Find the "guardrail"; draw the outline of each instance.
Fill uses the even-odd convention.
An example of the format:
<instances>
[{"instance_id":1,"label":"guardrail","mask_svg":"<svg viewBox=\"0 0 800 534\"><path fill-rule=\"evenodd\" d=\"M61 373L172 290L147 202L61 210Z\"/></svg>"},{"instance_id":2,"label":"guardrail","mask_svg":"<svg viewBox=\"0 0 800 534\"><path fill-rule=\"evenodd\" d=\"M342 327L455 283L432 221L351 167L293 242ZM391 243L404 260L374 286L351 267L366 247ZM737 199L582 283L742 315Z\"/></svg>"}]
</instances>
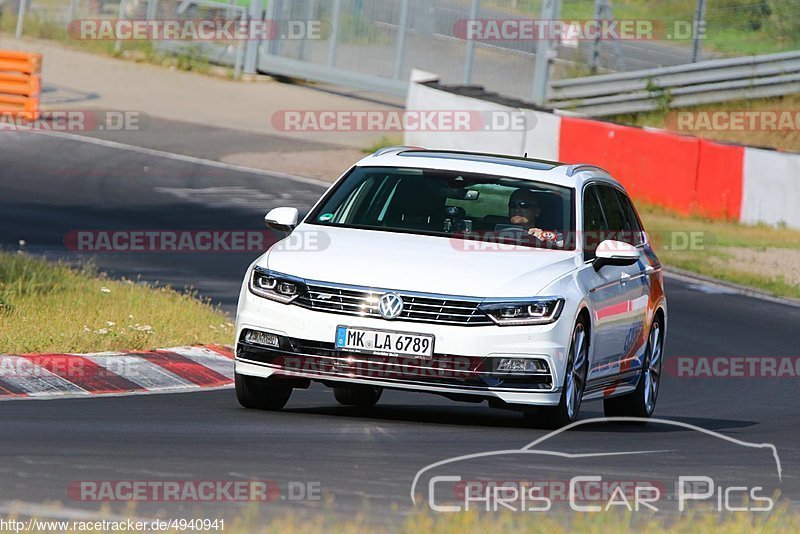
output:
<instances>
[{"instance_id":1,"label":"guardrail","mask_svg":"<svg viewBox=\"0 0 800 534\"><path fill-rule=\"evenodd\" d=\"M567 109L590 116L603 116L657 110L665 107L673 108L741 99L773 97L800 91L800 51L773 54L712 60L683 65L604 75L551 81L547 105L556 108Z\"/></svg>"},{"instance_id":2,"label":"guardrail","mask_svg":"<svg viewBox=\"0 0 800 534\"><path fill-rule=\"evenodd\" d=\"M0 50L0 115L9 114L29 120L35 120L39 118L41 113L39 109L39 97L41 90L41 54L33 54L24 52Z\"/></svg>"}]
</instances>

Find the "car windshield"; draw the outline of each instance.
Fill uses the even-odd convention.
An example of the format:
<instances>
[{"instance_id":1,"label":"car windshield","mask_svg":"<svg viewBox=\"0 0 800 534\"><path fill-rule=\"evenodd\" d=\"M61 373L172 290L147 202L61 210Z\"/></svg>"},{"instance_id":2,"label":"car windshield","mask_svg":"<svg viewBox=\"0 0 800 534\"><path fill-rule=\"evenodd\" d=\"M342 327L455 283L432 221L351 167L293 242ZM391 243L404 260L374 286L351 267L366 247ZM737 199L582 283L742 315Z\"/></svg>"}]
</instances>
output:
<instances>
[{"instance_id":1,"label":"car windshield","mask_svg":"<svg viewBox=\"0 0 800 534\"><path fill-rule=\"evenodd\" d=\"M306 223L334 226L447 237L458 239L565 250L574 250L574 218L573 189L546 183L512 178L443 170L385 167L355 167L306 219Z\"/></svg>"}]
</instances>

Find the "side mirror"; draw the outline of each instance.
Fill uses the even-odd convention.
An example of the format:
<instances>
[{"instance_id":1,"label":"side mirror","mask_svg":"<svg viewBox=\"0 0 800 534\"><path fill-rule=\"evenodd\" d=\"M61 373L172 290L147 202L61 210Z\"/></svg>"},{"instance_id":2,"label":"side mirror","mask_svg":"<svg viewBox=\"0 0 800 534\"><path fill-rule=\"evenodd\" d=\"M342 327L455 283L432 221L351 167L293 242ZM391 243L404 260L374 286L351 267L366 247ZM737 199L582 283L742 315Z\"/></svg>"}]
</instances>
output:
<instances>
[{"instance_id":1,"label":"side mirror","mask_svg":"<svg viewBox=\"0 0 800 534\"><path fill-rule=\"evenodd\" d=\"M294 227L297 226L299 214L297 208L289 207L279 207L271 210L265 217L265 224L271 229L284 232L291 232Z\"/></svg>"},{"instance_id":2,"label":"side mirror","mask_svg":"<svg viewBox=\"0 0 800 534\"><path fill-rule=\"evenodd\" d=\"M606 265L610 265L625 266L635 264L640 258L640 253L638 249L629 243L613 240L604 240L597 247L595 254L594 269L598 270Z\"/></svg>"}]
</instances>

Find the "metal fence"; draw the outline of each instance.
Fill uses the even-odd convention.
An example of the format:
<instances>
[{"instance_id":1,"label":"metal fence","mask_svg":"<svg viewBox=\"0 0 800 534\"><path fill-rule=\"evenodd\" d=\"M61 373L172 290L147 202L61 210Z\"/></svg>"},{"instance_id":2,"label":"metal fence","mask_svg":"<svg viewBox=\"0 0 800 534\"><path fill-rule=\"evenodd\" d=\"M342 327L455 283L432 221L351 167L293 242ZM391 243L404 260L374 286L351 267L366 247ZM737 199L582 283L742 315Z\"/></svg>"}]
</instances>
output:
<instances>
[{"instance_id":1,"label":"metal fence","mask_svg":"<svg viewBox=\"0 0 800 534\"><path fill-rule=\"evenodd\" d=\"M800 51L757 56L710 60L691 64L640 71L556 81L552 82L548 98L550 106L568 109L586 115L601 116L648 111L664 108L676 108L741 99L772 97L800 92Z\"/></svg>"},{"instance_id":2,"label":"metal fence","mask_svg":"<svg viewBox=\"0 0 800 534\"><path fill-rule=\"evenodd\" d=\"M299 70L327 82L352 84L351 77L357 78L364 88L378 88L382 83L386 92L404 94L411 69L416 68L436 73L447 83L479 84L511 96L526 98L530 97L533 77L533 42L521 48L468 41L454 36L453 28L459 21L476 18L488 18L496 14L475 0L374 0L360 2L356 0L277 0L269 8L268 15L282 23L299 18L319 19L324 27L338 27L338 35L328 34L325 39L302 41L275 40L262 46L259 66L265 70L290 75Z\"/></svg>"},{"instance_id":3,"label":"metal fence","mask_svg":"<svg viewBox=\"0 0 800 534\"><path fill-rule=\"evenodd\" d=\"M120 0L125 5L137 3L136 9L129 9L129 15L125 18L168 20L181 20L192 21L213 20L219 22L230 21L236 24L249 20L248 7L236 4L233 0L224 1L208 0ZM246 50L248 42L242 39L231 41L156 41L156 47L161 50L201 58L216 64L234 66L233 78L239 78L243 70Z\"/></svg>"},{"instance_id":4,"label":"metal fence","mask_svg":"<svg viewBox=\"0 0 800 534\"><path fill-rule=\"evenodd\" d=\"M354 0L296 0L275 2L268 13L282 23L300 17L308 17L321 20L324 27L338 27L338 35L328 34L325 39L299 42L277 40L264 44L259 55L261 69L286 75L301 72L328 82L352 84L351 76L366 89L378 89L382 84L385 91L404 95L411 68L416 68L436 73L446 82L479 84L512 96L527 98L530 94L533 74L532 42L529 50L498 46L459 39L453 35L453 27L461 20L489 16L477 1L443 0L377 0L361 2ZM336 21L337 8L341 12Z\"/></svg>"},{"instance_id":5,"label":"metal fence","mask_svg":"<svg viewBox=\"0 0 800 534\"><path fill-rule=\"evenodd\" d=\"M768 40L773 48L800 48L800 0L671 0L657 3L640 0L515 0L0 0L5 7L0 27L9 30L9 18L23 12L25 32L40 37L43 22L63 25L76 18L220 19L273 21L282 30L279 36L264 40L207 42L160 41L155 44L162 51L186 54L236 68L234 73L259 71L400 95L404 94L412 67L438 74L444 84L477 84L506 96L543 103L548 80L562 80L596 74L645 70L724 56L719 52L712 52L709 44L734 54L754 51ZM623 20L652 19L666 27L678 21L704 20L707 39L694 41L582 40L554 39L482 40L465 39L454 29L466 20L540 19L548 17L567 20L601 18ZM292 23L315 22L321 30L318 34L284 35ZM122 50L131 45L121 41L116 48Z\"/></svg>"}]
</instances>

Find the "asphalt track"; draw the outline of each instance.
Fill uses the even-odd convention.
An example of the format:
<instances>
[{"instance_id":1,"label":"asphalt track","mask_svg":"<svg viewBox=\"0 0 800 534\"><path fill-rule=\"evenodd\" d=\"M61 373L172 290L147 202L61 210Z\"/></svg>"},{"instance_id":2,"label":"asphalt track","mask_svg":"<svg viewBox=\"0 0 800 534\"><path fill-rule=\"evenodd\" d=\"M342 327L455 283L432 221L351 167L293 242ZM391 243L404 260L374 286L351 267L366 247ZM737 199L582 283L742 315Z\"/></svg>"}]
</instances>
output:
<instances>
[{"instance_id":1,"label":"asphalt track","mask_svg":"<svg viewBox=\"0 0 800 534\"><path fill-rule=\"evenodd\" d=\"M283 413L268 413L239 409L231 390L187 394L42 401L0 402L0 510L14 500L30 503L60 501L68 508L97 510L99 503L71 500L66 491L71 480L273 480L285 488L290 481L320 485L323 501L276 501L262 507L267 512L286 507L307 512L327 508L345 516L360 509L385 520L394 520L415 509L409 496L414 475L426 465L455 456L502 449L517 449L547 433L525 428L517 414L425 395L386 391L380 404L368 414L337 405L328 390L316 386L296 393ZM262 229L263 213L277 205L309 206L322 190L319 185L235 170L48 135L4 132L0 144L0 246L13 251L24 238L28 252L80 260L83 256L64 248L63 238L69 231L83 229ZM664 375L656 416L691 424L746 442L775 444L783 470L779 490L792 503L800 502L800 418L797 406L798 378L680 378ZM644 461L627 456L603 456L582 464L585 471L626 480L708 474L729 485L759 479L775 469L774 462L758 452L681 426L608 424L589 425L557 436L551 448L592 453L639 450L662 451ZM670 278L667 285L669 305L668 359L680 356L798 356L800 309ZM131 276L181 287L190 285L233 312L241 276L254 253L104 253L94 255L95 264L115 276ZM244 503L143 503L136 512L148 516L162 509L174 518L199 509L206 518L232 513ZM498 460L495 472L518 477L565 477L569 468L539 461L522 464ZM601 404L592 402L582 407L583 419L602 416ZM220 140L225 132L208 130L207 140ZM124 503L112 503L112 510L124 510Z\"/></svg>"}]
</instances>

